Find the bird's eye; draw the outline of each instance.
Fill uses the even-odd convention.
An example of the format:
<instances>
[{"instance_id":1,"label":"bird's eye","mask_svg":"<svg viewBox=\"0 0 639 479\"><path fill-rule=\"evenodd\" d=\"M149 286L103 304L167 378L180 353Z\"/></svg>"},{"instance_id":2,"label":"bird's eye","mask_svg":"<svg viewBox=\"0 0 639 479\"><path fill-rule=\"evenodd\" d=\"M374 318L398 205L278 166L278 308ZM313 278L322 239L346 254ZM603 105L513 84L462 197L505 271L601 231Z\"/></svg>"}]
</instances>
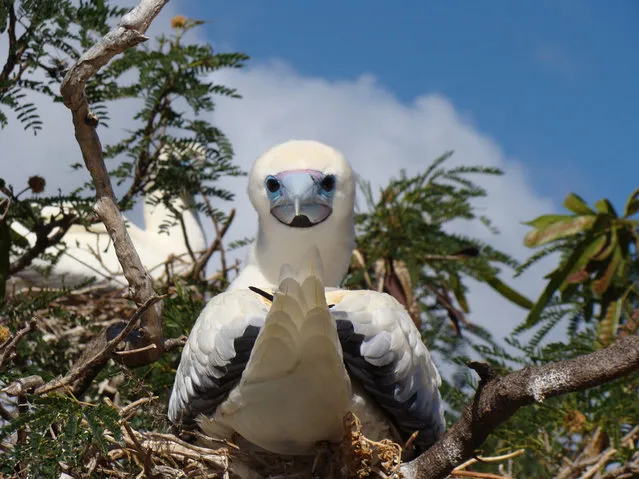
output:
<instances>
[{"instance_id":1,"label":"bird's eye","mask_svg":"<svg viewBox=\"0 0 639 479\"><path fill-rule=\"evenodd\" d=\"M320 183L321 188L326 192L330 192L334 190L336 182L335 176L333 175L328 175L324 177Z\"/></svg>"},{"instance_id":2,"label":"bird's eye","mask_svg":"<svg viewBox=\"0 0 639 479\"><path fill-rule=\"evenodd\" d=\"M267 188L269 192L273 193L277 192L280 188L280 184L278 180L277 179L273 177L269 177L266 181L266 188Z\"/></svg>"}]
</instances>

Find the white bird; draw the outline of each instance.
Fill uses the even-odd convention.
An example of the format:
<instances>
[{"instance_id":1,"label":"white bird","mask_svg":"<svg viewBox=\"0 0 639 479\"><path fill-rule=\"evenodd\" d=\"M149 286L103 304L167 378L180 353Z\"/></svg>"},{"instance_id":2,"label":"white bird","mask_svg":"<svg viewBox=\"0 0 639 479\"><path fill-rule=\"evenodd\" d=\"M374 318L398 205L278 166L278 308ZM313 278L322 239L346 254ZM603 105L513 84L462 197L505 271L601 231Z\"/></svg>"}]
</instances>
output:
<instances>
[{"instance_id":1,"label":"white bird","mask_svg":"<svg viewBox=\"0 0 639 479\"><path fill-rule=\"evenodd\" d=\"M439 389L440 377L420 334L407 311L391 296L373 291L348 291L326 286L337 286L347 269L354 241L353 217L354 187L351 168L338 152L317 142L292 141L271 149L256 162L249 177L249 196L259 215L259 236L249 257L249 264L228 290L212 299L200 314L184 348L167 411L172 423L198 424L204 432L214 437L236 439L237 435L252 444L279 454L308 454L318 441L339 441L344 432L343 418L350 410L361 419L364 434L375 441L386 437L404 442L415 430L419 432L415 445L419 450L427 447L442 435L445 426ZM268 293L259 289L273 291L272 303Z\"/></svg>"},{"instance_id":2,"label":"white bird","mask_svg":"<svg viewBox=\"0 0 639 479\"><path fill-rule=\"evenodd\" d=\"M192 251L196 253L206 249L206 238L197 212L193 208L193 195L187 192L171 201L169 208L160 201L163 191L156 191L146 195L143 207L144 228L140 228L125 218L128 232L142 262L153 279L158 280L166 274L165 263L170 260L173 275L188 271L193 262L190 256L185 238L185 233ZM35 259L31 265L15 275L14 283L19 286L33 285L55 287L74 286L94 277L98 283L114 287L125 287L127 283L116 255L110 236L102 222L91 226L73 225L63 237L62 244L47 248L46 253L55 255L62 251L58 260L49 271L49 263L39 258ZM50 206L42 208L41 216L54 220L73 212L72 205L64 204L61 208ZM27 239L31 246L35 245L36 235L18 222L13 222L11 226L14 231ZM176 220L171 208L182 213L184 228ZM194 155L201 155L200 146L191 147ZM160 154L160 161L167 161L168 153ZM48 236L56 234L57 227ZM170 226L160 229L163 223Z\"/></svg>"}]
</instances>

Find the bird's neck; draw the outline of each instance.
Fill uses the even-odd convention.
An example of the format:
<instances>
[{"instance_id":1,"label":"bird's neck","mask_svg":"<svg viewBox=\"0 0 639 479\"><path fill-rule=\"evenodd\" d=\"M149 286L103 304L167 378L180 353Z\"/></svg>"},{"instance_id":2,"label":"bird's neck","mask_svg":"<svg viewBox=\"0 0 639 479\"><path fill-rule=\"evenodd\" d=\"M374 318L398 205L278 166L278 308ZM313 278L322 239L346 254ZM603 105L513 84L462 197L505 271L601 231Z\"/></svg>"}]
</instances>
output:
<instances>
[{"instance_id":1,"label":"bird's neck","mask_svg":"<svg viewBox=\"0 0 639 479\"><path fill-rule=\"evenodd\" d=\"M354 246L354 225L353 218L346 218L340 222L329 224L325 222L310 228L292 228L282 225L269 223L267 228L260 219L258 235L254 247L252 261L259 269L268 285L275 285L279 283L280 270L283 264L288 264L296 268L300 268L310 247L314 244L319 250L323 267L323 282L326 287L338 287L347 271Z\"/></svg>"},{"instance_id":2,"label":"bird's neck","mask_svg":"<svg viewBox=\"0 0 639 479\"><path fill-rule=\"evenodd\" d=\"M147 196L143 209L143 213L146 233L159 235L175 247L179 244L180 246L175 254L187 251L184 239L184 233L188 238L190 247L195 252L205 248L204 234L198 214L193 205L193 198L187 194L182 197L173 198L169 207L159 200L163 192L155 192ZM181 213L184 226L184 230L175 213ZM167 226L161 229L162 224Z\"/></svg>"}]
</instances>

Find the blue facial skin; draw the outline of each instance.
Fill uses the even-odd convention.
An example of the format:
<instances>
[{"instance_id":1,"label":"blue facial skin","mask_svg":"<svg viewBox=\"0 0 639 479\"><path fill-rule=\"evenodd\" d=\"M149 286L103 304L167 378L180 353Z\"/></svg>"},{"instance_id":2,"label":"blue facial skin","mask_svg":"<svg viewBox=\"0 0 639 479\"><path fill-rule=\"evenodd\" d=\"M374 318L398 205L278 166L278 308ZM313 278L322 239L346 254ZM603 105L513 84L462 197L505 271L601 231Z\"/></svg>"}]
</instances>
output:
<instances>
[{"instance_id":1,"label":"blue facial skin","mask_svg":"<svg viewBox=\"0 0 639 479\"><path fill-rule=\"evenodd\" d=\"M324 221L332 212L333 200L336 189L337 180L335 175L327 174L313 170L291 170L268 176L265 180L265 190L271 206L271 213L283 224L294 227L311 227Z\"/></svg>"}]
</instances>

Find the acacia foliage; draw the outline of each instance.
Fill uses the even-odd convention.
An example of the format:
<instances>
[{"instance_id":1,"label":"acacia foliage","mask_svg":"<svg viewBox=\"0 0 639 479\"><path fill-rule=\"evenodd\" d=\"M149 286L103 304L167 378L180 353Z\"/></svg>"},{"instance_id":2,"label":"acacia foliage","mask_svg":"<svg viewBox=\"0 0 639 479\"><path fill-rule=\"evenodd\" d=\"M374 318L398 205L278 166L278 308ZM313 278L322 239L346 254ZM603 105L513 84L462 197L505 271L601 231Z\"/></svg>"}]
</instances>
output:
<instances>
[{"instance_id":1,"label":"acacia foliage","mask_svg":"<svg viewBox=\"0 0 639 479\"><path fill-rule=\"evenodd\" d=\"M204 23L178 16L172 24L171 33L160 35L155 41L127 51L102 69L87 87L87 98L102 127L107 125L109 106L118 100L135 99L142 103L134 117L136 127L122 134L120 141L104 148L104 157L110 159L111 175L116 184L128 187L118 200L122 212L128 210L145 195L160 190L163 195L153 198L171 208L170 201L186 192L195 193L195 203L187 205L221 224L228 219L222 211L212 206L210 199L231 200L233 195L217 181L224 177L243 174L232 161L233 150L226 136L205 118L214 110L216 96L240 97L235 90L212 80L210 74L221 69L242 67L248 56L238 52L216 52L210 44L187 42L184 35ZM62 101L57 90L69 66L107 31L111 23L127 11L105 1L79 2L47 0L20 2L3 0L0 17L4 14L9 52L3 68L6 78L0 77L0 104L18 112L32 99L27 94L30 89L44 93L54 101ZM0 190L5 197L0 234L0 293L9 277L33 265L35 257L54 263L64 251L63 234L74 224L89 225L99 221L92 210L93 188L91 182L81 185L69 194L48 195L46 189L46 178L37 177L25 178L25 185L9 185L0 177ZM182 211L174 211L163 227L179 223ZM29 108L37 117L37 105L31 101ZM54 76L50 70L52 61L59 67ZM13 221L18 221L23 229L10 228ZM82 161L75 161L71 167L83 168ZM35 242L27 240L30 234L35 236ZM29 73L34 77L46 80L27 79ZM34 130L26 122L25 129Z\"/></svg>"}]
</instances>

